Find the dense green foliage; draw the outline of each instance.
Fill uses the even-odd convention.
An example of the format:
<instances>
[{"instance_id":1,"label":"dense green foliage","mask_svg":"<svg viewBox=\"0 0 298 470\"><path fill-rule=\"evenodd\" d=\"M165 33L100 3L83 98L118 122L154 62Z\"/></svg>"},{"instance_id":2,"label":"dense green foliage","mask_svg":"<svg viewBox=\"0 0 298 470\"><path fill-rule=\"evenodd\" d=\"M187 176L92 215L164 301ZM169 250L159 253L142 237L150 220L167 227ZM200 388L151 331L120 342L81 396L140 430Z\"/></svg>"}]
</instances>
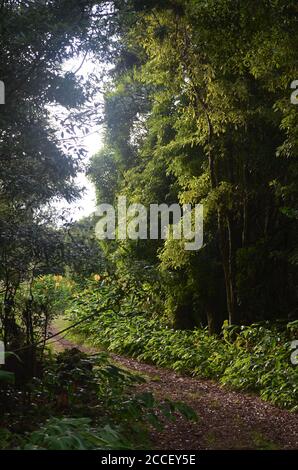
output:
<instances>
[{"instance_id":1,"label":"dense green foliage","mask_svg":"<svg viewBox=\"0 0 298 470\"><path fill-rule=\"evenodd\" d=\"M100 42L100 20L102 11L100 5L91 12L95 2L83 1L79 3L71 0L42 2L34 1L4 0L0 6L0 79L5 83L5 105L1 105L0 120L0 281L1 297L0 320L0 336L9 350L34 343L34 318L40 313L32 311L33 300L31 293L24 309L27 318L20 323L17 301L18 291L24 283L30 287L36 277L42 274L63 272L67 258L69 265L73 265L78 256L78 240L70 240L62 227L63 217L58 218L52 203L63 199L71 202L81 193L75 182L75 178L82 165L83 158L86 153L80 137L86 133L85 119L88 115L90 126L95 115L100 119L94 100L98 85L97 81L66 70L64 65L68 60L92 50L92 30L98 33L98 56L104 45L104 38ZM59 219L60 229L56 226Z\"/></svg>"},{"instance_id":2,"label":"dense green foliage","mask_svg":"<svg viewBox=\"0 0 298 470\"><path fill-rule=\"evenodd\" d=\"M263 0L256 2L226 0L194 1L175 0L162 2L131 1L119 8L119 56L111 73L110 84L105 96L106 146L92 161L89 174L97 189L99 202L116 202L119 195L126 195L128 203L181 203L204 203L204 247L196 252L187 252L177 240L108 242L104 248L116 268L142 262L170 275L160 286L164 293L165 301L160 313L170 313L175 326L186 327L208 324L210 332L219 332L224 319L228 319L230 324L249 324L256 321L282 319L294 320L297 316L297 108L290 100L290 85L297 75L297 17L296 2Z\"/></svg>"},{"instance_id":3,"label":"dense green foliage","mask_svg":"<svg viewBox=\"0 0 298 470\"><path fill-rule=\"evenodd\" d=\"M291 363L291 340L297 336L298 322L272 325L266 322L245 327L223 325L222 338L211 335L205 329L197 328L193 330L176 330L165 326L161 318L151 318L143 314L133 314L124 301L117 310L113 309L115 302L119 303L113 287L103 285L98 293L93 288L87 289L76 295L69 310L69 316L74 321L80 320L94 312L96 316L80 324L77 330L84 339L95 346L104 347L111 351L135 357L140 360L149 362L181 372L201 377L219 380L222 384L241 390L258 392L262 398L284 407L297 410L298 394L298 368Z\"/></svg>"},{"instance_id":4,"label":"dense green foliage","mask_svg":"<svg viewBox=\"0 0 298 470\"><path fill-rule=\"evenodd\" d=\"M145 382L144 378L120 368L111 362L104 352L90 357L76 349L70 349L44 362L45 369L42 376L22 389L17 389L8 385L1 392L1 400L6 395L5 415L10 416L5 428L0 427L1 449L14 447L29 450L39 449L52 450L127 449L144 448L149 445L149 425L161 429L165 421L176 419L177 413L191 419L196 419L195 413L184 404L167 400L159 402L148 392L141 393L134 389L135 385ZM23 406L20 391L26 401L26 407Z\"/></svg>"}]
</instances>

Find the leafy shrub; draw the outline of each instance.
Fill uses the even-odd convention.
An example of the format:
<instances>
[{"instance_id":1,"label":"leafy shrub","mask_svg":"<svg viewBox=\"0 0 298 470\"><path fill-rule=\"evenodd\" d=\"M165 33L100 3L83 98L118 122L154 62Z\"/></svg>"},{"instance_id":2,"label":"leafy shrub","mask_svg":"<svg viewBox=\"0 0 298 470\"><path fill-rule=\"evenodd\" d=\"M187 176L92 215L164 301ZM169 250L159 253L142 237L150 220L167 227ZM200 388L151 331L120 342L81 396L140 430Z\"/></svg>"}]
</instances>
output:
<instances>
[{"instance_id":1,"label":"leafy shrub","mask_svg":"<svg viewBox=\"0 0 298 470\"><path fill-rule=\"evenodd\" d=\"M51 418L37 431L33 432L27 439L28 442L21 447L25 450L89 450L108 449L112 450L131 449L130 443L116 430L107 425L100 429L94 429L91 424L91 420L87 418Z\"/></svg>"},{"instance_id":2,"label":"leafy shrub","mask_svg":"<svg viewBox=\"0 0 298 470\"><path fill-rule=\"evenodd\" d=\"M42 380L36 379L34 390L35 395L40 403L41 397L49 404L52 413L72 414L71 418L67 416L48 419L41 428L27 436L22 447L26 449L60 449L64 450L105 449L127 449L144 448L149 445L149 425L160 428L164 420L175 419L177 413L189 419L196 419L195 412L183 403L166 400L158 402L150 392L135 393L134 386L145 381L143 377L120 368L110 362L107 353L100 353L90 356L74 348L58 354L47 367Z\"/></svg>"},{"instance_id":3,"label":"leafy shrub","mask_svg":"<svg viewBox=\"0 0 298 470\"><path fill-rule=\"evenodd\" d=\"M0 389L0 397L5 405L0 411L0 416L5 418L0 429L1 449L18 448L32 450L42 450L133 449L144 449L150 447L150 438L149 431L151 427L162 428L166 420L174 420L178 414L190 419L196 419L195 413L185 404L167 400L159 401L149 392L140 392L134 386L146 382L144 377L121 368L111 362L106 352L100 352L90 356L75 348L47 357L46 358L42 377L36 377L22 389L14 384L4 384ZM24 406L24 397L26 397L26 406ZM8 402L12 405L8 409Z\"/></svg>"}]
</instances>

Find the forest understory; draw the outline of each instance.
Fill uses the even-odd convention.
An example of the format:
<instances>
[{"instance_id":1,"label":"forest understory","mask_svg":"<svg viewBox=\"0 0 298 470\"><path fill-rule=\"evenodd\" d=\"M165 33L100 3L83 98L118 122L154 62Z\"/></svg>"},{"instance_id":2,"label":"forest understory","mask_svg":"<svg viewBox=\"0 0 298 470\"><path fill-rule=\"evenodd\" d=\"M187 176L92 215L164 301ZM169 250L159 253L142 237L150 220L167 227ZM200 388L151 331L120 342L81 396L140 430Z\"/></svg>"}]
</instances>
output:
<instances>
[{"instance_id":1,"label":"forest understory","mask_svg":"<svg viewBox=\"0 0 298 470\"><path fill-rule=\"evenodd\" d=\"M139 391L150 391L159 401L168 398L173 401L181 400L189 405L197 413L198 421L193 423L178 415L175 422L166 423L162 431L150 430L151 447L157 450L209 450L213 449L230 450L267 450L298 449L298 415L294 414L265 402L253 394L242 393L229 390L210 380L197 379L171 371L171 370L149 365L131 358L110 353L111 358L116 364L145 377L146 383L137 386ZM58 336L54 349L59 350L78 348L88 354L95 354L97 349L68 340L66 336ZM54 334L58 333L57 329L52 326L50 331Z\"/></svg>"}]
</instances>

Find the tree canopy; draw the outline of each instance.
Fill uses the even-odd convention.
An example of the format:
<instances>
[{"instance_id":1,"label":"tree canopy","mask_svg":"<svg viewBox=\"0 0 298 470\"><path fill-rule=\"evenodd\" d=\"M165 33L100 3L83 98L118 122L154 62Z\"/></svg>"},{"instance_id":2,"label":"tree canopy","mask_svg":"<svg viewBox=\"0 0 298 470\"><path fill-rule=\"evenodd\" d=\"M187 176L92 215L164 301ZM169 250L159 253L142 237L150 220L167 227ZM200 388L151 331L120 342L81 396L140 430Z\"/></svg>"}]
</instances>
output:
<instances>
[{"instance_id":1,"label":"tree canopy","mask_svg":"<svg viewBox=\"0 0 298 470\"><path fill-rule=\"evenodd\" d=\"M273 1L250 2L214 1L133 2L119 11L121 50L111 74L112 82L106 95L105 116L107 126L106 149L94 158L89 171L97 187L100 202L123 193L131 202L154 203L204 203L205 243L198 253L186 253L175 239L161 243L151 242L151 248L143 251L145 260L177 276L177 287L166 295L166 303L182 312L182 323L189 325L189 315L196 324L208 322L211 329L218 329L227 316L231 324L250 323L259 320L296 316L297 250L297 109L291 102L291 83L297 75L297 2ZM141 240L133 246L129 243L133 258L139 250ZM109 175L107 193L105 189L105 174ZM110 166L106 174L103 165Z\"/></svg>"}]
</instances>

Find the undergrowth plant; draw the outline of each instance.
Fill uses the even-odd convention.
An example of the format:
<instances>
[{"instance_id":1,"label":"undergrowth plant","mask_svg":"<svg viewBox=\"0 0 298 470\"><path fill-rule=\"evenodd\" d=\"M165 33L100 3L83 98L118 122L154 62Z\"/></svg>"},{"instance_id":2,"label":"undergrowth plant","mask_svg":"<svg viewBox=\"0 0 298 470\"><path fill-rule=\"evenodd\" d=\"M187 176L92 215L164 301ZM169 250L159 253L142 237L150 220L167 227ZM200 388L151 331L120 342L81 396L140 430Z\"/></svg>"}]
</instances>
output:
<instances>
[{"instance_id":1,"label":"undergrowth plant","mask_svg":"<svg viewBox=\"0 0 298 470\"><path fill-rule=\"evenodd\" d=\"M14 399L20 392L16 389L12 390L11 401L14 407L9 414L9 422L6 428L0 426L0 437L2 437L2 448L15 448L29 450L49 450L142 449L150 447L150 428L161 429L166 421L175 420L178 413L188 419L197 419L195 412L184 403L167 400L158 401L151 393L139 390L135 387L145 382L144 377L121 368L111 362L107 354L103 352L89 356L75 348L56 354L48 360L42 377L34 379L23 392L27 399L26 409Z\"/></svg>"},{"instance_id":2,"label":"undergrowth plant","mask_svg":"<svg viewBox=\"0 0 298 470\"><path fill-rule=\"evenodd\" d=\"M298 411L298 367L290 362L290 341L297 336L298 322L271 325L265 322L242 327L230 326L224 323L221 337L209 335L206 329L197 328L193 330L176 330L164 324L163 319L149 317L141 314L133 315L119 304L116 310L108 307L109 299L113 302L113 288L102 285L101 289L92 289L77 293L68 312L68 317L73 321L81 320L94 312L94 316L81 323L75 330L94 346L131 356L143 361L174 369L176 371L202 377L219 380L221 384L237 389L258 393L262 398L282 407Z\"/></svg>"}]
</instances>

